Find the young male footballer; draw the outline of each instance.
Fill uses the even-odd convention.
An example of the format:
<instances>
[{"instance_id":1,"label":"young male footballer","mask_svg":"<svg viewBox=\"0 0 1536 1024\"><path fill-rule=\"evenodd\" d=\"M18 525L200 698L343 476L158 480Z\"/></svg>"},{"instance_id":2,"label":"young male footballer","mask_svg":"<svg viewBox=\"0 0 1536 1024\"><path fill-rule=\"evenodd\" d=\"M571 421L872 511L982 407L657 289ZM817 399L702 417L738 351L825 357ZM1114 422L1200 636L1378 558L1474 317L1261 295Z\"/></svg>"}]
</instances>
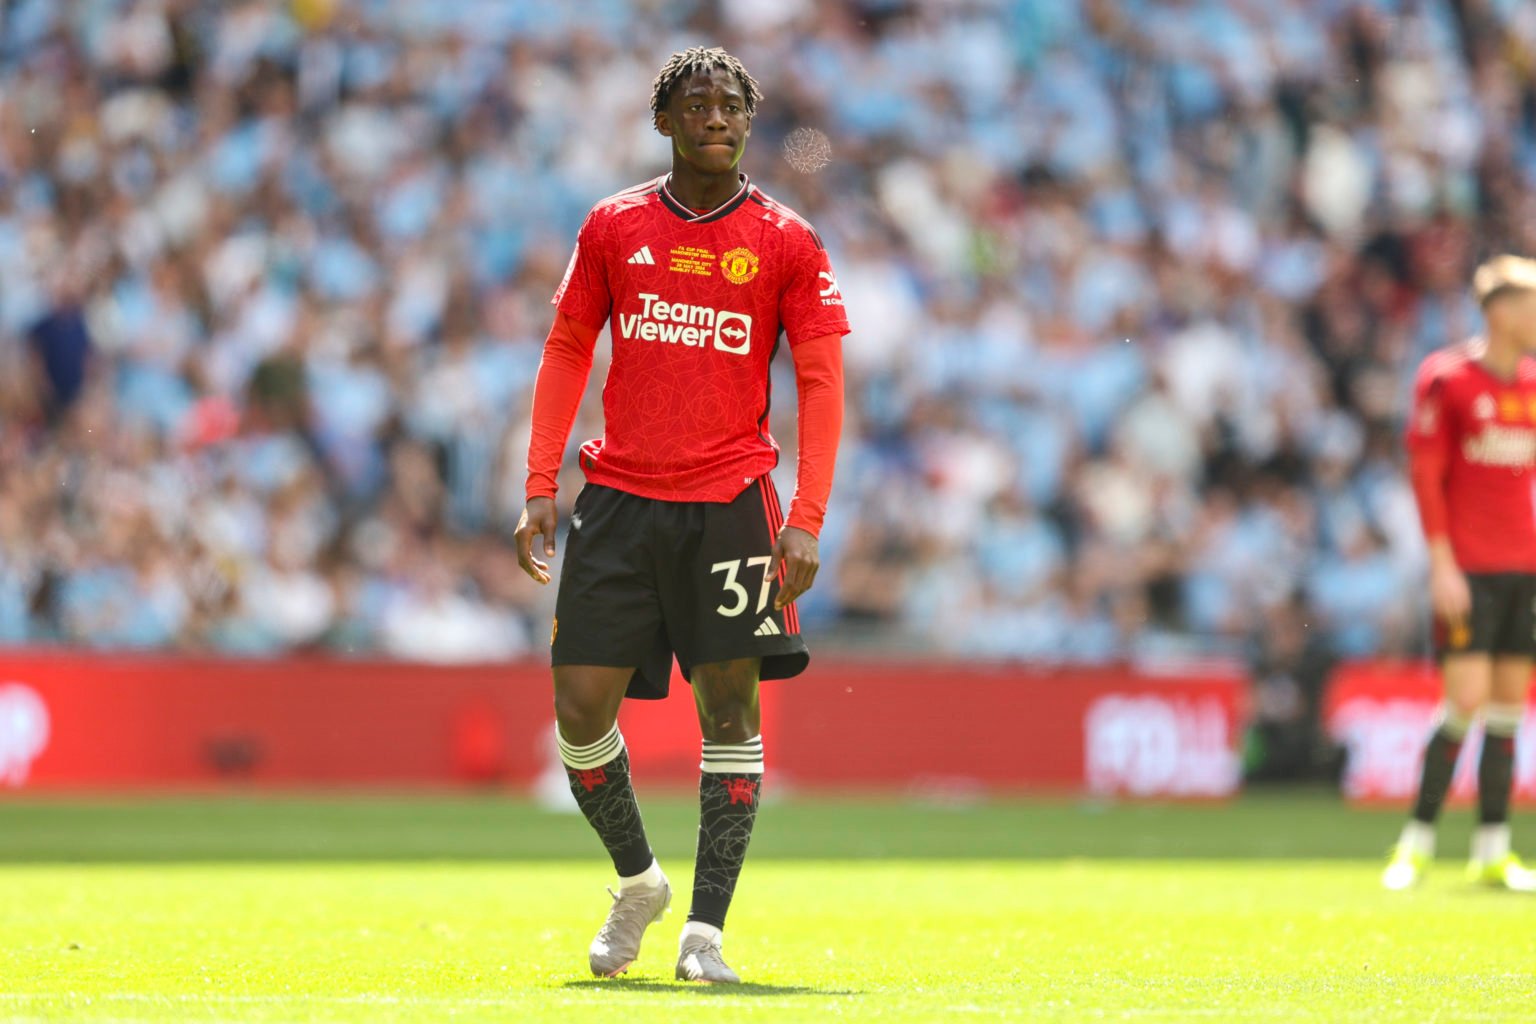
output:
<instances>
[{"instance_id":1,"label":"young male footballer","mask_svg":"<svg viewBox=\"0 0 1536 1024\"><path fill-rule=\"evenodd\" d=\"M681 936L676 977L705 982L739 982L722 955L723 929L754 825L764 771L758 680L797 676L809 663L794 601L813 584L819 565L817 540L830 490L843 411L841 339L849 330L836 280L818 234L793 211L763 194L738 169L761 94L741 62L721 49L691 48L672 55L653 81L654 128L672 144L672 172L603 200L587 216L554 303L557 307L535 386L525 509L516 534L521 566L541 584L551 580L550 567L533 553L533 538L542 536L544 558L555 555L557 472L589 374L597 335L608 324L613 356L603 392L604 436L581 445L579 461L587 480L572 509L557 597L552 654L559 750L577 803L609 853L619 878L608 916L588 950L593 974L615 977L636 961L645 930L667 912L672 889L648 842L616 718L623 698L664 699L674 656L693 690L702 736L699 827L691 906ZM799 398L797 487L786 517L770 476L780 451L769 430L770 363L783 340L792 354Z\"/></svg>"},{"instance_id":2,"label":"young male footballer","mask_svg":"<svg viewBox=\"0 0 1536 1024\"><path fill-rule=\"evenodd\" d=\"M1478 774L1479 824L1473 837L1469 875L1490 886L1525 891L1536 890L1536 876L1511 852L1509 818L1516 734L1523 716L1536 644L1536 511L1532 492L1536 462L1536 336L1536 261L1501 255L1478 268L1472 284L1486 321L1486 334L1430 354L1419 368L1407 438L1412 482L1430 552L1430 589L1445 697L1426 749L1417 801L1382 878L1386 889L1406 889L1420 880L1434 853L1435 824L1451 782L1462 742L1479 715L1485 734Z\"/></svg>"}]
</instances>

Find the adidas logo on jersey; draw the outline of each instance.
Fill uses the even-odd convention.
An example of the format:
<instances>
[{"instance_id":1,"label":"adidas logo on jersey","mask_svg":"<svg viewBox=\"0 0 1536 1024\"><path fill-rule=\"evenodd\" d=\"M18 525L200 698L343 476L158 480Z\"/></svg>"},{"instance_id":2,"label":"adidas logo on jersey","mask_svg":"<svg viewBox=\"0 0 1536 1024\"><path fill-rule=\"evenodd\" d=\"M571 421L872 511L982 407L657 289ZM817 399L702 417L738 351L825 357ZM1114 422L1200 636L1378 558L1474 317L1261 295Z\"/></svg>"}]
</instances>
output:
<instances>
[{"instance_id":1,"label":"adidas logo on jersey","mask_svg":"<svg viewBox=\"0 0 1536 1024\"><path fill-rule=\"evenodd\" d=\"M630 256L626 262L630 264L645 265L655 265L655 261L650 250L648 244Z\"/></svg>"},{"instance_id":2,"label":"adidas logo on jersey","mask_svg":"<svg viewBox=\"0 0 1536 1024\"><path fill-rule=\"evenodd\" d=\"M620 335L625 339L668 343L700 348L710 346L719 351L735 355L743 355L750 352L752 317L748 314L687 304L663 302L658 294L640 293L638 297L644 305L640 313L620 313L617 318Z\"/></svg>"},{"instance_id":3,"label":"adidas logo on jersey","mask_svg":"<svg viewBox=\"0 0 1536 1024\"><path fill-rule=\"evenodd\" d=\"M762 637L782 635L782 631L771 617L763 619L763 621L755 631L754 635Z\"/></svg>"}]
</instances>

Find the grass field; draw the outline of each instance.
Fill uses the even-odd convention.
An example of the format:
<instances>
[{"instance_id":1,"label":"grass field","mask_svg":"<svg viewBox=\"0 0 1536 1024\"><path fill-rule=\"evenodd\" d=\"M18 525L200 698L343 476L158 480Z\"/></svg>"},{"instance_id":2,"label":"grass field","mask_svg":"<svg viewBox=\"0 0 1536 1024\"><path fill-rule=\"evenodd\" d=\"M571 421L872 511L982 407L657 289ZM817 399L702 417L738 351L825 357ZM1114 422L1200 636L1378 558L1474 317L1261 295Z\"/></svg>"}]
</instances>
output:
<instances>
[{"instance_id":1,"label":"grass field","mask_svg":"<svg viewBox=\"0 0 1536 1024\"><path fill-rule=\"evenodd\" d=\"M650 800L645 806L655 844L681 896L626 980L587 978L584 949L606 905L604 866L582 821L497 798L167 800L131 803L0 802L0 1021L328 1021L675 1022L706 1013L744 1021L1524 1021L1536 1016L1536 901L1469 888L1448 860L1421 891L1392 897L1376 889L1378 858L1397 827L1397 815L1349 811L1327 796L1263 796L1226 808L987 803L954 809L880 801L787 802L766 807L728 931L727 955L749 984L723 990L671 982L676 935L685 911L694 811L691 800ZM1443 850L1460 856L1468 832L1462 812L1443 830Z\"/></svg>"}]
</instances>

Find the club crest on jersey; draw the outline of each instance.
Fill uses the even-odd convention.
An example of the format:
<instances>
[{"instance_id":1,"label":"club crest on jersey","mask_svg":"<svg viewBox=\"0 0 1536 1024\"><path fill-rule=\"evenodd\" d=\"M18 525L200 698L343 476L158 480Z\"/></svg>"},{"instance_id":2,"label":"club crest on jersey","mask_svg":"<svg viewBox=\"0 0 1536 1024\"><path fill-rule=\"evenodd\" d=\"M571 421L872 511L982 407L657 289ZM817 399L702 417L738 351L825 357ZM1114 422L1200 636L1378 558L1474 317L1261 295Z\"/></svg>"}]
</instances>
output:
<instances>
[{"instance_id":1,"label":"club crest on jersey","mask_svg":"<svg viewBox=\"0 0 1536 1024\"><path fill-rule=\"evenodd\" d=\"M721 259L720 265L725 278L732 283L740 285L751 281L759 271L759 258L747 248L739 247L726 252Z\"/></svg>"}]
</instances>

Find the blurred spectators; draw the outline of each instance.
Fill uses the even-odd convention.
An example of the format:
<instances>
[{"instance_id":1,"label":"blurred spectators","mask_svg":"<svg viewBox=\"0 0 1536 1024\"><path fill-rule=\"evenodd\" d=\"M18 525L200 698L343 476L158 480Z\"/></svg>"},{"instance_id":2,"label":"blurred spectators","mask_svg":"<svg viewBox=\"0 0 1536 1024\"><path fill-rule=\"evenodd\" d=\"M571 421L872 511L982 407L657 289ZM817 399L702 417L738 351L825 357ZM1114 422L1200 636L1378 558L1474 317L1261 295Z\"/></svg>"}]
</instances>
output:
<instances>
[{"instance_id":1,"label":"blurred spectators","mask_svg":"<svg viewBox=\"0 0 1536 1024\"><path fill-rule=\"evenodd\" d=\"M520 507L529 397L553 293L583 212L598 198L665 169L668 150L649 128L649 81L666 54L695 41L722 42L755 70L767 96L745 164L760 184L813 219L830 245L855 332L847 341L849 413L818 586L802 603L806 623L840 639L989 656L1094 662L1157 653L1239 652L1273 619L1291 631L1267 647L1266 664L1417 648L1422 642L1422 549L1396 442L1411 370L1426 352L1479 328L1464 285L1474 262L1493 251L1536 252L1536 7L1518 0L871 0L837 3L413 3L406 0L18 1L6 8L0 60L0 642L275 650L321 647L443 660L505 657L530 649L553 602L517 570L508 535ZM803 124L830 135L834 160L821 173L798 173L780 158L779 140ZM781 485L793 487L794 426L780 400ZM573 441L601 431L597 402L586 404ZM1297 702L1280 682L1271 702L1282 724ZM573 464L562 479L566 507L580 484ZM795 394L785 365L776 397Z\"/></svg>"}]
</instances>

